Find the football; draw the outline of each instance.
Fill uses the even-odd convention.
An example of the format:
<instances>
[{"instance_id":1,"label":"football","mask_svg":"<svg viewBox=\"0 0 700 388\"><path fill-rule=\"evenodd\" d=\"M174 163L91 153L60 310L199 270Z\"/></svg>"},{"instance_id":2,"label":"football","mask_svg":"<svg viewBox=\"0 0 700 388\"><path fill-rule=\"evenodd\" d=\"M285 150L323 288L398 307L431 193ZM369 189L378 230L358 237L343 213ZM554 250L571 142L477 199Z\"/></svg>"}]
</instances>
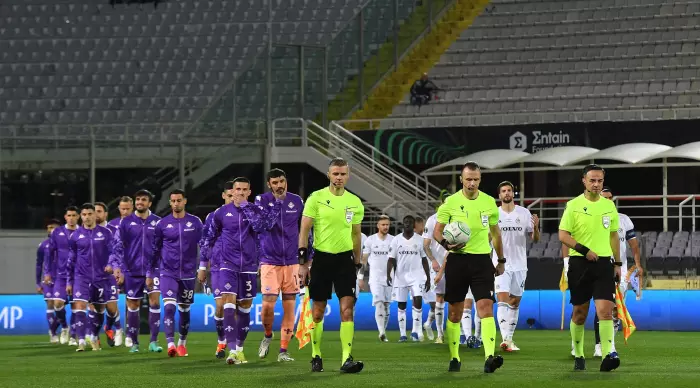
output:
<instances>
[{"instance_id":1,"label":"football","mask_svg":"<svg viewBox=\"0 0 700 388\"><path fill-rule=\"evenodd\" d=\"M459 244L465 244L469 241L471 234L469 227L463 222L457 221L446 225L443 231L443 236L447 241L450 245Z\"/></svg>"}]
</instances>

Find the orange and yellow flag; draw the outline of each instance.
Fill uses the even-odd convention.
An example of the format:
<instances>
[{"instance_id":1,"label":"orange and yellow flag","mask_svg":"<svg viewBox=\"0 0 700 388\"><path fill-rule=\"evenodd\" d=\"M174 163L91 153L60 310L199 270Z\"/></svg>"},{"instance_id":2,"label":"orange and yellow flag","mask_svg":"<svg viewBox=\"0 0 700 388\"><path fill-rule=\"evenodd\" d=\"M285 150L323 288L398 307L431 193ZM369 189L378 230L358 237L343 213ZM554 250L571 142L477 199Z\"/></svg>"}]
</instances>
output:
<instances>
[{"instance_id":1,"label":"orange and yellow flag","mask_svg":"<svg viewBox=\"0 0 700 388\"><path fill-rule=\"evenodd\" d=\"M616 296L615 300L617 311L618 318L621 320L623 327L623 331L625 343L627 343L628 338L636 331L636 327L627 309L623 298L619 288L616 287Z\"/></svg>"},{"instance_id":2,"label":"orange and yellow flag","mask_svg":"<svg viewBox=\"0 0 700 388\"><path fill-rule=\"evenodd\" d=\"M564 270L562 270L562 272L559 284L560 291L564 293L568 288L568 283L565 274Z\"/></svg>"},{"instance_id":3,"label":"orange and yellow flag","mask_svg":"<svg viewBox=\"0 0 700 388\"><path fill-rule=\"evenodd\" d=\"M315 327L315 322L313 321L310 297L307 286L307 289L302 303L302 307L297 324L297 330L295 336L299 342L299 349L302 349L305 345L309 343L311 339L311 330Z\"/></svg>"}]
</instances>

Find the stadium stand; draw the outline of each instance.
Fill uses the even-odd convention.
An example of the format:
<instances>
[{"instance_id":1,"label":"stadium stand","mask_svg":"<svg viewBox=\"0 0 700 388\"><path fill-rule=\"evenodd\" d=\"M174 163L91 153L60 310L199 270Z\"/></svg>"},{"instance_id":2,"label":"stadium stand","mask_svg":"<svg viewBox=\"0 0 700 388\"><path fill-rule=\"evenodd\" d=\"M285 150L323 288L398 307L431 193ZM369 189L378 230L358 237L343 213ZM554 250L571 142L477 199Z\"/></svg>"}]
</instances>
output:
<instances>
[{"instance_id":1,"label":"stadium stand","mask_svg":"<svg viewBox=\"0 0 700 388\"><path fill-rule=\"evenodd\" d=\"M429 74L432 80L447 90L437 101L422 107L410 106L408 96L394 107L392 117L471 115L494 115L506 113L529 113L644 109L695 108L700 116L700 81L697 77L700 64L700 27L697 22L700 12L700 1L661 2L654 0L547 1L535 0L496 0L487 12L482 13L448 50Z\"/></svg>"}]
</instances>

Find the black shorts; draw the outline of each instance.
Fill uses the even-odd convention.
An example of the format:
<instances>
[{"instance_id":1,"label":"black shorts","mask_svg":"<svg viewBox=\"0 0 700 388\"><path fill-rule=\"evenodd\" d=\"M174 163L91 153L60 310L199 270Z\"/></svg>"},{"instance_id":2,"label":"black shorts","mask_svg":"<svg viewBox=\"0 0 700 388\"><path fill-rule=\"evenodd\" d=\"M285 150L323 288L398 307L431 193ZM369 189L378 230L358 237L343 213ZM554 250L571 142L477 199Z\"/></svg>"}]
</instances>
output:
<instances>
[{"instance_id":1,"label":"black shorts","mask_svg":"<svg viewBox=\"0 0 700 388\"><path fill-rule=\"evenodd\" d=\"M569 261L568 278L568 282L571 296L569 302L573 305L582 305L590 301L591 297L595 300L606 300L614 302L615 296L615 280L614 267L609 257L601 257L596 261L589 261L582 257L572 256Z\"/></svg>"},{"instance_id":2,"label":"black shorts","mask_svg":"<svg viewBox=\"0 0 700 388\"><path fill-rule=\"evenodd\" d=\"M465 254L449 253L445 269L445 293L444 297L446 302L451 303L463 302L470 287L475 301L485 299L489 299L493 300L495 276L495 270L491 258L489 254Z\"/></svg>"},{"instance_id":3,"label":"black shorts","mask_svg":"<svg viewBox=\"0 0 700 388\"><path fill-rule=\"evenodd\" d=\"M338 299L349 296L355 297L355 293L357 278L357 271L354 262L352 251L349 251L335 254L318 251L315 251L314 257L311 265L309 286L308 287L310 299L317 301L326 301L332 298L333 289Z\"/></svg>"}]
</instances>

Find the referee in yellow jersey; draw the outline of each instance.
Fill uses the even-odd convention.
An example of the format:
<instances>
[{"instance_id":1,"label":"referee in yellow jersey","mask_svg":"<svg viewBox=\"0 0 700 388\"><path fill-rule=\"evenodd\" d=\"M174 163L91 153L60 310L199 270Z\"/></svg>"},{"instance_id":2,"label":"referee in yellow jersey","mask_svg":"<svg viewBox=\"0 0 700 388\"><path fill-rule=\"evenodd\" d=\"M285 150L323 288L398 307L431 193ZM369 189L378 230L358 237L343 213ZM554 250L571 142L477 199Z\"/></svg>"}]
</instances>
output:
<instances>
[{"instance_id":1,"label":"referee in yellow jersey","mask_svg":"<svg viewBox=\"0 0 700 388\"><path fill-rule=\"evenodd\" d=\"M585 370L584 345L584 326L589 310L590 298L594 299L598 319L603 358L599 371L612 371L621 364L617 353L611 351L614 332L612 317L615 295L616 279L620 278L621 264L619 252L620 246L618 235L619 217L614 203L600 195L604 184L605 170L598 165L592 164L583 168L582 181L585 188L585 192L567 203L559 227L559 238L564 245L570 248L569 256L568 281L570 292L570 302L573 306L573 312L570 324L570 332L574 346L575 358L574 370Z\"/></svg>"},{"instance_id":2,"label":"referee in yellow jersey","mask_svg":"<svg viewBox=\"0 0 700 388\"><path fill-rule=\"evenodd\" d=\"M334 289L340 303L341 315L340 336L342 347L342 365L339 371L347 373L359 373L363 368L363 362L353 360L352 347L354 332L354 308L357 271L361 264L361 225L364 215L364 207L359 198L345 189L349 176L349 165L343 158L335 158L330 163L327 175L330 181L330 186L314 192L308 198L304 208L299 237L299 279L302 284L308 283L309 296L313 301L312 313L315 324L311 334L312 346L312 372L323 372L321 349L324 312ZM308 261L308 236L313 226L313 246L314 250L313 265Z\"/></svg>"},{"instance_id":3,"label":"referee in yellow jersey","mask_svg":"<svg viewBox=\"0 0 700 388\"><path fill-rule=\"evenodd\" d=\"M446 332L451 358L448 371L457 372L462 368L459 353L460 326L465 298L470 288L472 292L481 321L483 346L486 360L484 367L484 373L492 373L503 365L503 358L499 355L494 357L496 334L496 327L493 315L493 304L495 275L503 273L506 260L503 256L501 237L498 225L499 212L494 198L479 190L481 175L479 164L468 161L462 168L460 179L463 185L460 191L448 197L438 210L437 221L433 235L434 239L449 251L444 264L444 272L446 288L444 298L449 304L449 312ZM458 221L466 223L471 231L471 237L466 245L449 245L442 234L446 224ZM498 259L498 267L494 268L490 254L492 250L489 241L489 233Z\"/></svg>"}]
</instances>

